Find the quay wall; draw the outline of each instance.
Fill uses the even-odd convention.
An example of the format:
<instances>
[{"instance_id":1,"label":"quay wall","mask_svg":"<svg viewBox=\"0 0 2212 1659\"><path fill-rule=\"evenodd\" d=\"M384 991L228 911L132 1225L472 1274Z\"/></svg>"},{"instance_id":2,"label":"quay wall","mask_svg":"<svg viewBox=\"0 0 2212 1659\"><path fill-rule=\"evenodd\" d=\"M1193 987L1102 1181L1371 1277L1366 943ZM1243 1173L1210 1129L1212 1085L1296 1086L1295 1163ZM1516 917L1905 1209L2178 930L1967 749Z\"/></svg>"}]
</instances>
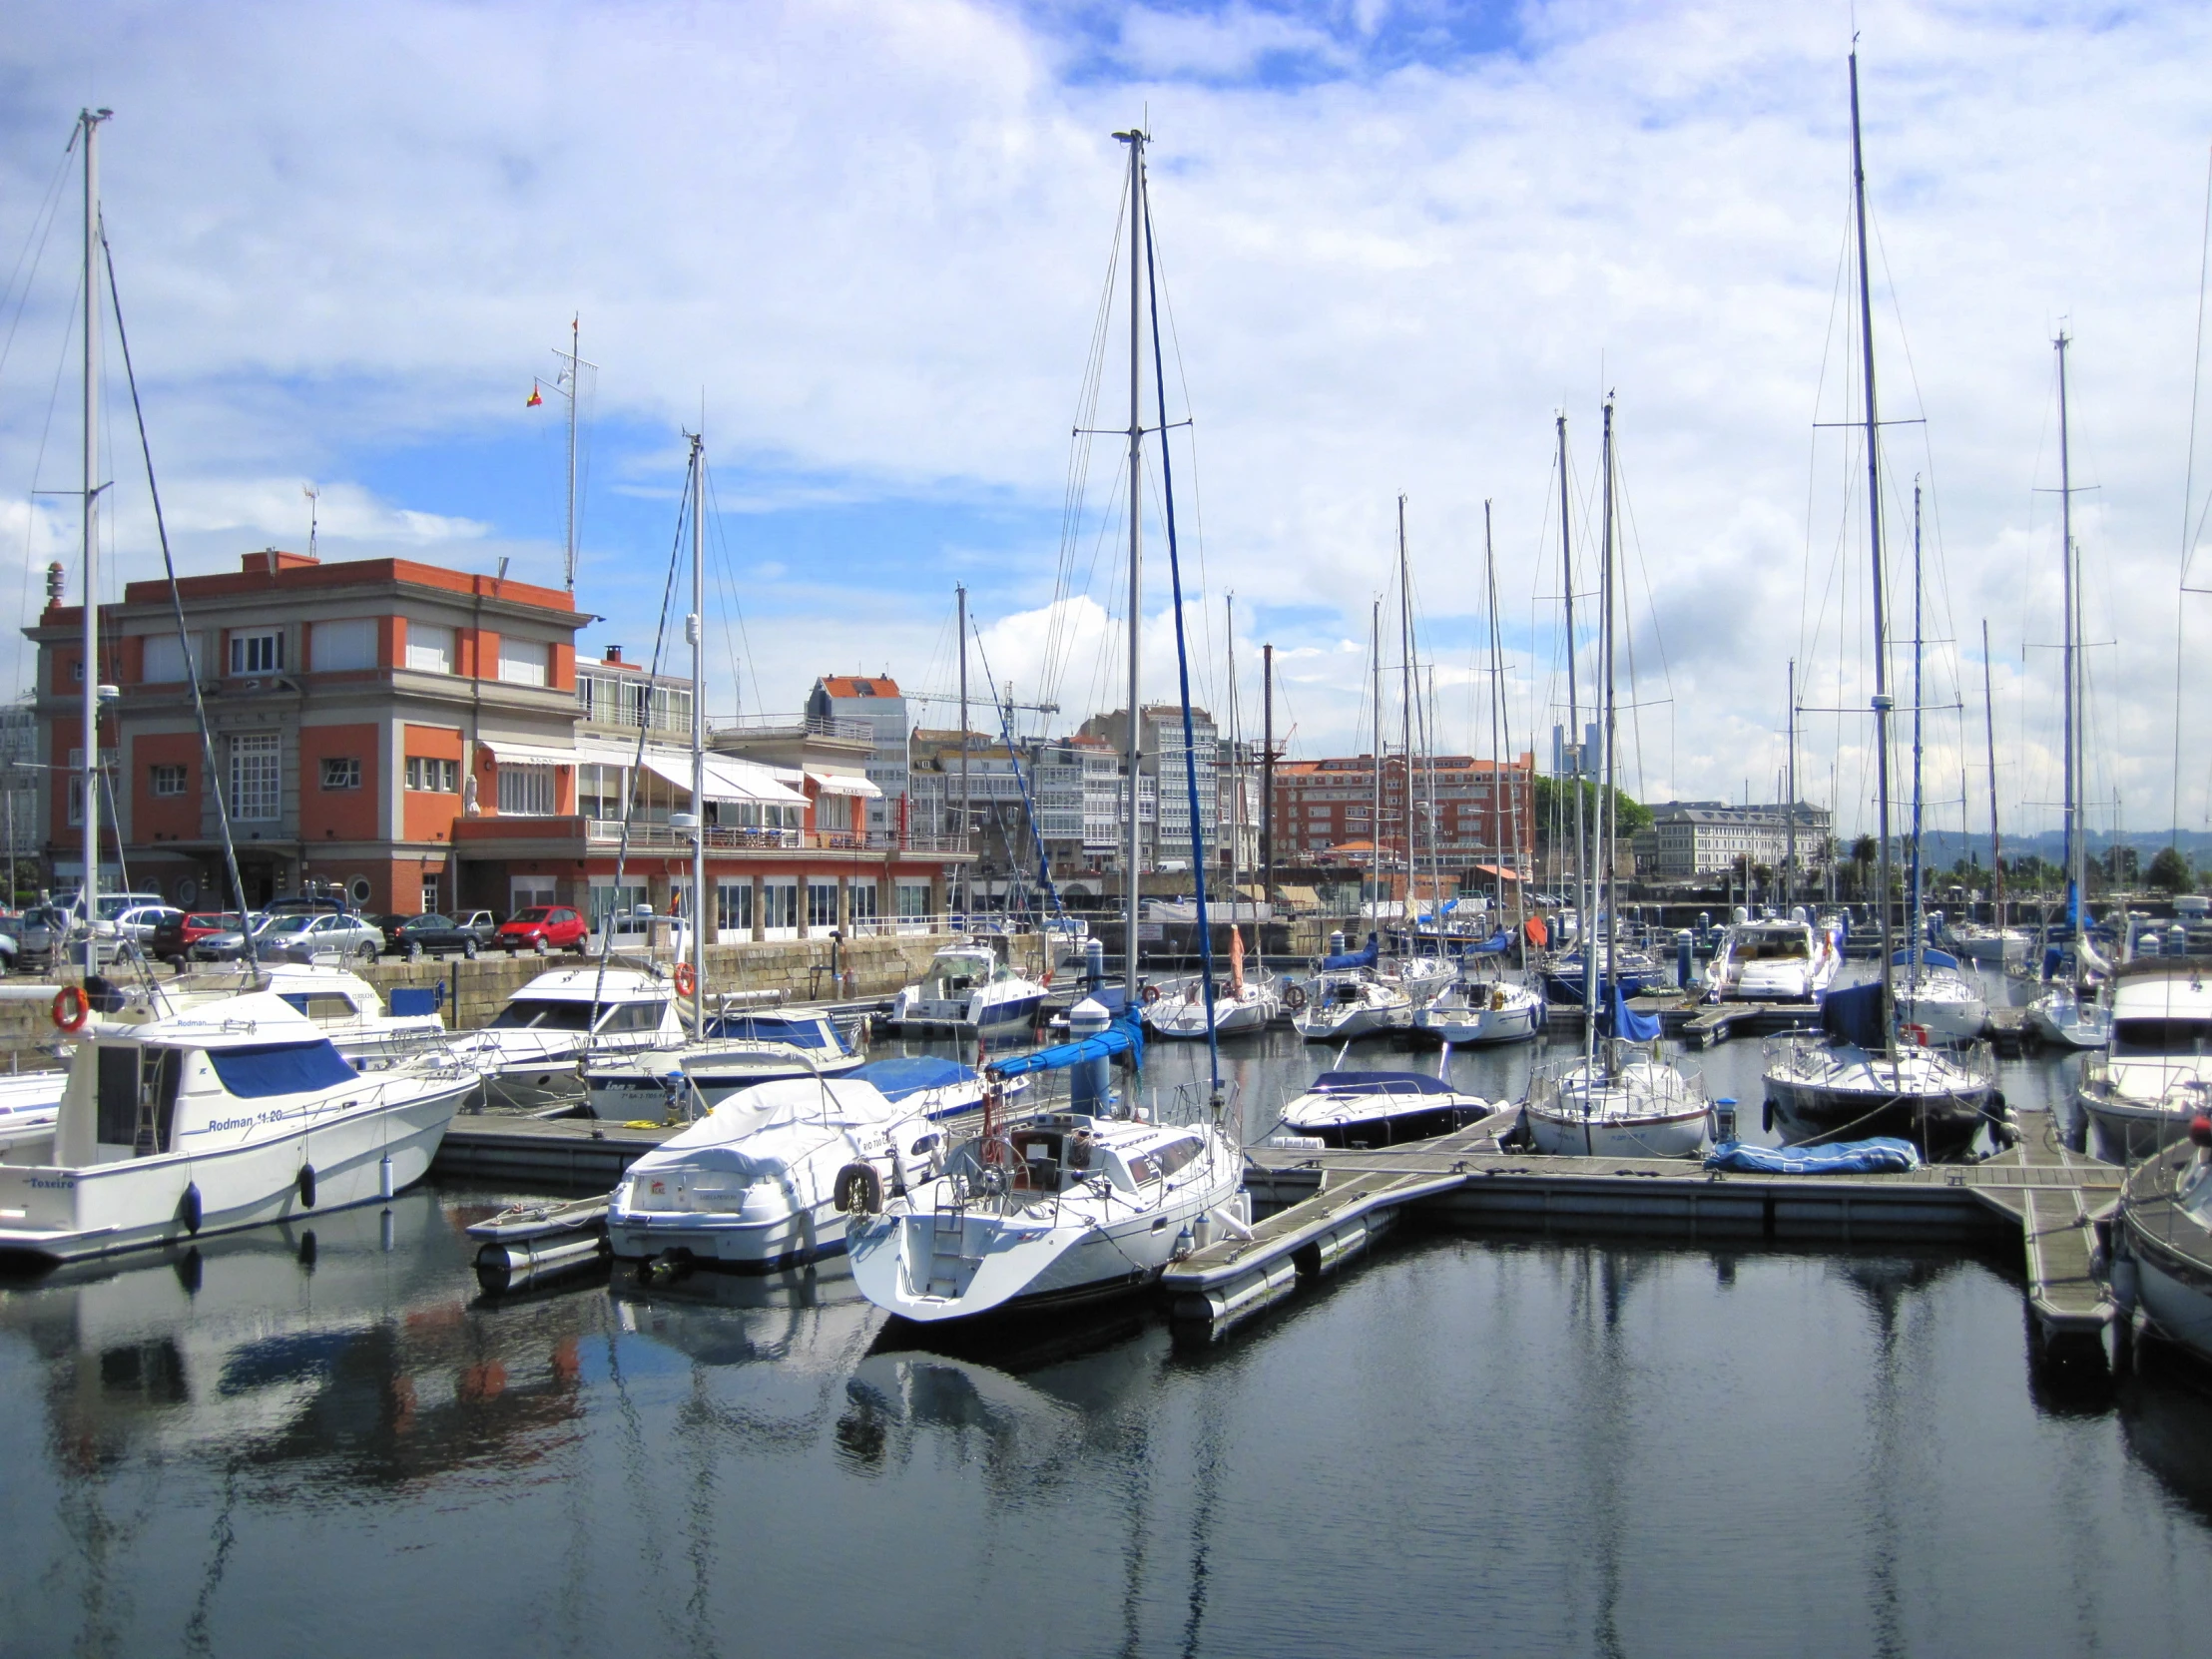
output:
<instances>
[{"instance_id":1,"label":"quay wall","mask_svg":"<svg viewBox=\"0 0 2212 1659\"><path fill-rule=\"evenodd\" d=\"M935 951L950 941L945 934L871 936L845 941L806 939L708 946L707 956L709 992L769 992L786 1002L885 999L918 978ZM445 985L448 1022L456 1030L486 1025L509 996L547 968L585 964L587 957L522 953L408 962L388 958L358 972L387 996L393 987ZM10 1069L35 1069L56 1064L56 1038L46 1000L0 1001L0 1052ZM1014 967L1034 978L1044 967L1042 936L1017 935L1009 941ZM79 975L67 969L46 982L72 983ZM165 978L169 970L155 965L151 972Z\"/></svg>"}]
</instances>

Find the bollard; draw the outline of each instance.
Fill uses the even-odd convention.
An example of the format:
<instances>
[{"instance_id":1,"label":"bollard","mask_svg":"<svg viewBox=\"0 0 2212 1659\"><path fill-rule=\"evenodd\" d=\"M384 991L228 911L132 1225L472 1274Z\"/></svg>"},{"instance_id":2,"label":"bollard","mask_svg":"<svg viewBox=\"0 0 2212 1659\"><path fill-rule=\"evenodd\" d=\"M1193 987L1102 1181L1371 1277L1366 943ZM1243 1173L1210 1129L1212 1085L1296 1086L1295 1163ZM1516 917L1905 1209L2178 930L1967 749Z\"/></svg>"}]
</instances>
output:
<instances>
[{"instance_id":1,"label":"bollard","mask_svg":"<svg viewBox=\"0 0 2212 1659\"><path fill-rule=\"evenodd\" d=\"M1085 939L1083 950L1085 985L1086 991L1094 993L1105 984L1105 957L1103 941L1093 936Z\"/></svg>"},{"instance_id":2,"label":"bollard","mask_svg":"<svg viewBox=\"0 0 2212 1659\"><path fill-rule=\"evenodd\" d=\"M1111 1108L1109 1062L1103 1055L1095 1059L1083 1061L1071 1068L1071 1108L1075 1113L1096 1116L1108 1116ZM1113 1023L1108 1010L1094 998L1087 996L1071 1008L1068 1016L1070 1041L1079 1041L1104 1034Z\"/></svg>"},{"instance_id":3,"label":"bollard","mask_svg":"<svg viewBox=\"0 0 2212 1659\"><path fill-rule=\"evenodd\" d=\"M1678 988L1687 991L1693 986L1693 940L1689 929L1680 929L1675 933Z\"/></svg>"},{"instance_id":4,"label":"bollard","mask_svg":"<svg viewBox=\"0 0 2212 1659\"><path fill-rule=\"evenodd\" d=\"M1331 932L1328 938L1328 949L1327 954L1334 956L1344 954L1346 950L1346 934L1340 929Z\"/></svg>"}]
</instances>

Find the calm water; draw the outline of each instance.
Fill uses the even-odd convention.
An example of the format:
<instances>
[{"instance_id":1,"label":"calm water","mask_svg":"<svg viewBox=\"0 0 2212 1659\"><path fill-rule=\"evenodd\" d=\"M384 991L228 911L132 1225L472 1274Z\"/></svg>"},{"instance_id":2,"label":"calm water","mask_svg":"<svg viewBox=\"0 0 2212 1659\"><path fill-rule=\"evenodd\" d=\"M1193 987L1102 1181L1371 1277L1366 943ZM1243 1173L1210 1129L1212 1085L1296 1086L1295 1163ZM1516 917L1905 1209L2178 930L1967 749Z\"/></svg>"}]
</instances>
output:
<instances>
[{"instance_id":1,"label":"calm water","mask_svg":"<svg viewBox=\"0 0 2212 1659\"><path fill-rule=\"evenodd\" d=\"M1727 1252L1405 1233L1374 1259L1208 1346L1182 1349L1141 1313L950 1354L899 1348L835 1275L769 1284L704 1274L655 1294L605 1282L493 1304L478 1297L462 1227L502 1195L445 1190L317 1220L313 1237L275 1229L0 1291L0 1655L787 1654L1999 1654L2196 1652L2212 1622L2212 1381L2158 1355L2117 1380L2033 1369L2011 1254ZM1326 1057L1273 1038L1232 1067L1254 1130ZM1741 1042L1706 1057L1715 1089L1757 1104L1758 1045ZM1509 1093L1525 1053L1454 1057L1463 1085ZM1159 1049L1147 1081L1167 1101L1203 1058ZM2004 1087L2022 1102L2054 1087L2043 1066L2010 1066Z\"/></svg>"}]
</instances>

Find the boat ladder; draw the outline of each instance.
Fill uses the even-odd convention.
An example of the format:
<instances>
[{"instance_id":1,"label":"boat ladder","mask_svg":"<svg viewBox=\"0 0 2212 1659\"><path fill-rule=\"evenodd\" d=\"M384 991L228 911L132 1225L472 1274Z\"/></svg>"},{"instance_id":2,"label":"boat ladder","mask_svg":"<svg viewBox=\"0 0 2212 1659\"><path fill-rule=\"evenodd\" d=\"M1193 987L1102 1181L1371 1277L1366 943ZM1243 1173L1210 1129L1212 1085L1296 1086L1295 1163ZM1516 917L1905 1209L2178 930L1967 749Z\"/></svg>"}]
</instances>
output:
<instances>
[{"instance_id":1,"label":"boat ladder","mask_svg":"<svg viewBox=\"0 0 2212 1659\"><path fill-rule=\"evenodd\" d=\"M966 1208L961 1206L950 1209L936 1209L931 1212L930 1253L927 1277L927 1294L933 1297L953 1297L959 1295L981 1258L964 1252Z\"/></svg>"}]
</instances>

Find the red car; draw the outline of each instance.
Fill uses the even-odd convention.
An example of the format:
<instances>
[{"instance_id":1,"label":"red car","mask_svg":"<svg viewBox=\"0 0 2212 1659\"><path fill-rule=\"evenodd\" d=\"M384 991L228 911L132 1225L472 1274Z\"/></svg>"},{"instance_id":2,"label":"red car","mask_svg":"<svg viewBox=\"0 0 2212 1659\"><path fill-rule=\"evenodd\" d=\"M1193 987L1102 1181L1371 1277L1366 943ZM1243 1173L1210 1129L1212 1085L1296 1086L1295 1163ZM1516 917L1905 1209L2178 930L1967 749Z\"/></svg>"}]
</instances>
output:
<instances>
[{"instance_id":1,"label":"red car","mask_svg":"<svg viewBox=\"0 0 2212 1659\"><path fill-rule=\"evenodd\" d=\"M584 952L589 926L582 914L574 908L563 906L536 906L521 910L501 924L493 940L495 945L510 952L524 949L573 950L580 954Z\"/></svg>"},{"instance_id":2,"label":"red car","mask_svg":"<svg viewBox=\"0 0 2212 1659\"><path fill-rule=\"evenodd\" d=\"M237 932L243 924L238 912L175 912L157 924L146 945L148 952L163 961L181 965L188 959L192 946L202 938L226 932Z\"/></svg>"}]
</instances>

